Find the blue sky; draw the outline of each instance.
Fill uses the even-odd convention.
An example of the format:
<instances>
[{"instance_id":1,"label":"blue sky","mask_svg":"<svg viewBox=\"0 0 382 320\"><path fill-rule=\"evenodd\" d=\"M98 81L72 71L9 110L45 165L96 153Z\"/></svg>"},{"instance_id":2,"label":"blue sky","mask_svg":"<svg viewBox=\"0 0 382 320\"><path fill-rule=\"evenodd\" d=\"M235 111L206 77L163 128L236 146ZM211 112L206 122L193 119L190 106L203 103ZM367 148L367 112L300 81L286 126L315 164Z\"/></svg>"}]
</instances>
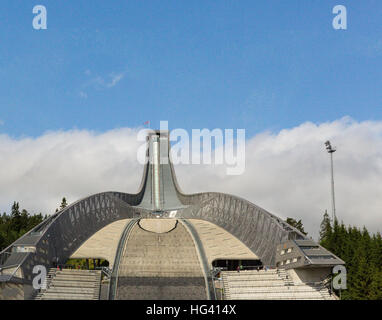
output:
<instances>
[{"instance_id":1,"label":"blue sky","mask_svg":"<svg viewBox=\"0 0 382 320\"><path fill-rule=\"evenodd\" d=\"M102 132L115 128L140 126L149 119L153 127L159 126L159 120L168 120L171 128L246 128L248 137L265 130L275 131L295 126L306 121L318 123L335 120L347 115L359 121L382 119L382 1L315 0L219 1L144 1L66 0L22 1L3 0L0 12L0 134L7 134L13 137L38 136L49 130L87 129ZM332 29L332 8L338 4L346 5L348 12L348 30L340 31ZM48 29L37 31L32 28L32 8L39 4L45 5L48 12Z\"/></svg>"}]
</instances>

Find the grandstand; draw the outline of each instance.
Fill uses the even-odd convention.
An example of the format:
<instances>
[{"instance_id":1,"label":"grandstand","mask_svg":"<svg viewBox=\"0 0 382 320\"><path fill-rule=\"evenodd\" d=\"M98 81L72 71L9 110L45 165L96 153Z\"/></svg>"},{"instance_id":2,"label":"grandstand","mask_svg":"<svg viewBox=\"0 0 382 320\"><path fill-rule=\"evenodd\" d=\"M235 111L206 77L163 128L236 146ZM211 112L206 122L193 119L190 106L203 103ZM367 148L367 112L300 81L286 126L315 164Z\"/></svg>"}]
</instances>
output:
<instances>
[{"instance_id":1,"label":"grandstand","mask_svg":"<svg viewBox=\"0 0 382 320\"><path fill-rule=\"evenodd\" d=\"M227 194L209 192L187 195L181 192L169 155L169 137L166 131L152 131L147 138L147 159L138 193L106 192L93 195L78 201L58 212L16 241L0 253L0 299L72 299L76 300L121 299L179 299L183 300L202 299L247 299L260 300L279 299L286 300L315 299L324 300L337 298L327 290L332 267L345 263L343 261L273 214L243 199ZM110 267L97 270L71 270L64 268L68 259L106 259ZM49 271L41 289L33 287L33 270L36 265L44 266Z\"/></svg>"},{"instance_id":2,"label":"grandstand","mask_svg":"<svg viewBox=\"0 0 382 320\"><path fill-rule=\"evenodd\" d=\"M34 298L36 300L99 300L100 294L101 271L89 270L74 270L68 269L58 270L55 268L50 268L45 284L46 289L41 290Z\"/></svg>"},{"instance_id":3,"label":"grandstand","mask_svg":"<svg viewBox=\"0 0 382 320\"><path fill-rule=\"evenodd\" d=\"M222 279L224 286L224 295L226 300L335 300L334 296L329 294L328 290L324 283L296 283L288 277L287 272L283 269L269 269L269 270L235 271L222 271Z\"/></svg>"}]
</instances>

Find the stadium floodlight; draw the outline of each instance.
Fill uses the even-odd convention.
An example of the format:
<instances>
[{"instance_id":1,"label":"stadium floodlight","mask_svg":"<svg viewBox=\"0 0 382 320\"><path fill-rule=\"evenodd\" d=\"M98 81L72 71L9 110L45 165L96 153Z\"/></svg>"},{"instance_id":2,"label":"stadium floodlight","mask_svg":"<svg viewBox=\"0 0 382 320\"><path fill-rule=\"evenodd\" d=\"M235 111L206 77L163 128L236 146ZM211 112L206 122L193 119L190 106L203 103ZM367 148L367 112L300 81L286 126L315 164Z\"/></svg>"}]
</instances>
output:
<instances>
[{"instance_id":1,"label":"stadium floodlight","mask_svg":"<svg viewBox=\"0 0 382 320\"><path fill-rule=\"evenodd\" d=\"M330 154L331 168L331 187L332 205L332 218L333 224L336 217L335 199L334 184L333 162L333 154L336 150L336 148L331 146L331 144L329 140L325 142L326 149L329 154Z\"/></svg>"},{"instance_id":2,"label":"stadium floodlight","mask_svg":"<svg viewBox=\"0 0 382 320\"><path fill-rule=\"evenodd\" d=\"M326 148L329 154L330 153L334 153L336 150L336 148L333 148L331 145L330 141L326 141L325 144Z\"/></svg>"}]
</instances>

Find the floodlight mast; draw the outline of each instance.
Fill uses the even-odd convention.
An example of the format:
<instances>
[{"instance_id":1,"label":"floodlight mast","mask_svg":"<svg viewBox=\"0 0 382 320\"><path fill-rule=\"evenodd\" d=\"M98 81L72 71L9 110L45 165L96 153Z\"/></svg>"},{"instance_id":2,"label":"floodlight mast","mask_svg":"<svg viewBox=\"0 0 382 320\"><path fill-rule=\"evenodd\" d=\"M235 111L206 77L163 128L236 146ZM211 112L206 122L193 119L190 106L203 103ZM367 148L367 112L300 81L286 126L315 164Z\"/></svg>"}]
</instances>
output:
<instances>
[{"instance_id":1,"label":"floodlight mast","mask_svg":"<svg viewBox=\"0 0 382 320\"><path fill-rule=\"evenodd\" d=\"M334 222L336 218L335 197L334 184L334 179L333 160L333 154L336 150L336 148L331 146L331 145L330 141L326 141L325 144L327 152L330 154L331 170L331 187L332 205L332 220L334 224Z\"/></svg>"}]
</instances>

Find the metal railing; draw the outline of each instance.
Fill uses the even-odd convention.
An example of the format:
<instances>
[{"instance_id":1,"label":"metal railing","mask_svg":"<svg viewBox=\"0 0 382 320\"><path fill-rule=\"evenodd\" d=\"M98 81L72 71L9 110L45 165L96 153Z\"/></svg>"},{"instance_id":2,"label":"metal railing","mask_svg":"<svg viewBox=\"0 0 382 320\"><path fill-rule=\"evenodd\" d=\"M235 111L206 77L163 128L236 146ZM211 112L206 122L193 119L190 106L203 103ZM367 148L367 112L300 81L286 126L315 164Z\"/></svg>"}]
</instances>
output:
<instances>
[{"instance_id":1,"label":"metal railing","mask_svg":"<svg viewBox=\"0 0 382 320\"><path fill-rule=\"evenodd\" d=\"M221 273L223 270L223 268L218 267L214 267L209 271L211 272L212 284L214 292L215 298L215 300L224 300L223 292L224 290L223 288L219 288L219 297L217 293L218 292L216 287L215 285L215 281L218 281L222 283L222 279L217 277L217 275L221 274Z\"/></svg>"},{"instance_id":2,"label":"metal railing","mask_svg":"<svg viewBox=\"0 0 382 320\"><path fill-rule=\"evenodd\" d=\"M10 274L9 275L7 281L9 281L14 278L23 278L23 275L20 276L22 277L16 277L17 272L20 270L22 265L26 259L31 253L27 253L29 254L26 254L24 258L23 258L19 264L15 265L7 266L8 267L4 269L9 269L9 268L16 267L14 271ZM0 272L4 271L3 270L3 268L0 267ZM11 254L10 252L9 256Z\"/></svg>"},{"instance_id":3,"label":"metal railing","mask_svg":"<svg viewBox=\"0 0 382 320\"><path fill-rule=\"evenodd\" d=\"M1 266L4 265L11 254L11 252L4 252L0 253L0 269L1 271Z\"/></svg>"},{"instance_id":4,"label":"metal railing","mask_svg":"<svg viewBox=\"0 0 382 320\"><path fill-rule=\"evenodd\" d=\"M119 266L123 251L129 234L133 227L137 222L140 219L132 219L126 226L121 237L119 242L115 259L112 272L110 278L109 289L108 296L109 300L114 300L116 297L117 288L118 280L118 274Z\"/></svg>"},{"instance_id":5,"label":"metal railing","mask_svg":"<svg viewBox=\"0 0 382 320\"><path fill-rule=\"evenodd\" d=\"M181 220L187 228L192 235L195 240L197 246L197 250L199 251L201 259L203 269L206 280L207 289L208 295L208 299L211 300L216 300L216 293L213 281L212 273L211 273L206 255L204 249L203 245L197 232L193 225L186 220L185 219L181 219Z\"/></svg>"},{"instance_id":6,"label":"metal railing","mask_svg":"<svg viewBox=\"0 0 382 320\"><path fill-rule=\"evenodd\" d=\"M96 267L95 270L101 270L102 274L104 274L108 279L111 278L112 274L112 269L108 268L110 267L106 267L102 266L104 267Z\"/></svg>"}]
</instances>

